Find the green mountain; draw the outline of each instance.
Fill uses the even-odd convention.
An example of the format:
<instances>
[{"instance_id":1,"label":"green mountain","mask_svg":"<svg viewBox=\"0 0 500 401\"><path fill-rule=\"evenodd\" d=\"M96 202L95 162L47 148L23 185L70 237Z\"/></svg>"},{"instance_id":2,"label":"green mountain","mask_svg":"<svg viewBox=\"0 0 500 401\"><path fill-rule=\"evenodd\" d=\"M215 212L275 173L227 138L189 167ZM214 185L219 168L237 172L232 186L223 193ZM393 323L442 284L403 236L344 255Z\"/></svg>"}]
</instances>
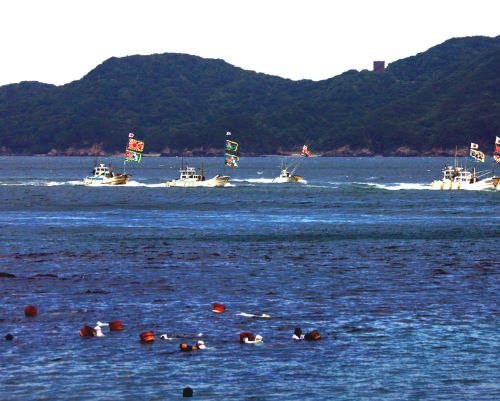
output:
<instances>
[{"instance_id":1,"label":"green mountain","mask_svg":"<svg viewBox=\"0 0 500 401\"><path fill-rule=\"evenodd\" d=\"M123 151L129 131L146 142L146 151L178 154L189 151L198 154L220 153L226 131L234 132L243 152L249 154L265 154L295 151L306 142L315 153L334 154L433 154L447 153L476 141L484 150L491 148L495 136L500 134L500 36L456 38L449 40L422 53L390 64L384 72L350 71L329 79L316 82L308 80L294 81L238 68L223 61L181 54L161 54L108 59L81 79L62 86L49 85L36 82L25 82L0 87L0 149L5 153L31 154L52 152L72 154Z\"/></svg>"}]
</instances>

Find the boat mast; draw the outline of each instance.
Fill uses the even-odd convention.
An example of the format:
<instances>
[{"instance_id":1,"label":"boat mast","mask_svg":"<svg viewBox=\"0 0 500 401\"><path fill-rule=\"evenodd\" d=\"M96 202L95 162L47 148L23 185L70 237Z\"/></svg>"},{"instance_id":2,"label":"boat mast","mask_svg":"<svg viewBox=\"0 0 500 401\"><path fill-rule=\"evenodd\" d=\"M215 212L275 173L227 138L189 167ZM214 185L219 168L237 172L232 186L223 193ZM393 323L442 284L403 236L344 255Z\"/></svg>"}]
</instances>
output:
<instances>
[{"instance_id":1,"label":"boat mast","mask_svg":"<svg viewBox=\"0 0 500 401\"><path fill-rule=\"evenodd\" d=\"M497 144L497 142L496 139L493 148L492 168L492 175L495 176L495 168L497 163L496 162L495 155Z\"/></svg>"},{"instance_id":2,"label":"boat mast","mask_svg":"<svg viewBox=\"0 0 500 401\"><path fill-rule=\"evenodd\" d=\"M127 142L125 150L125 156L123 162L123 173L125 176L126 172L126 157L128 146L128 139Z\"/></svg>"}]
</instances>

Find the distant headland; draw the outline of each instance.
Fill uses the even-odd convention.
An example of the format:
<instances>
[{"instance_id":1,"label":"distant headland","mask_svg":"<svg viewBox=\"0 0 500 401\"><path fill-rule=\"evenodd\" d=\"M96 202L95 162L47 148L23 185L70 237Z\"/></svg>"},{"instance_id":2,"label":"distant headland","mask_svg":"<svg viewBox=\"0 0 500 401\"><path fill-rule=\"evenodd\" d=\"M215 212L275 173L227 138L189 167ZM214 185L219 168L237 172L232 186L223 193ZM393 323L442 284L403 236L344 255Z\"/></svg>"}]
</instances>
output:
<instances>
[{"instance_id":1,"label":"distant headland","mask_svg":"<svg viewBox=\"0 0 500 401\"><path fill-rule=\"evenodd\" d=\"M317 82L308 80L295 81L241 69L218 59L205 59L195 56L171 53L108 59L81 79L62 86L57 86L35 82L23 82L0 87L0 155L80 155L97 156L117 154L124 149L128 132L134 132L146 142L146 151L156 155L175 156L221 155L225 132L229 130L237 136L242 155L292 154L306 143L314 154L322 156L434 156L454 154L456 145L463 155L472 141L484 149L490 147L494 137L500 135L500 37L478 37L451 39L424 52L389 64L375 63L373 71L348 71L338 76Z\"/></svg>"}]
</instances>

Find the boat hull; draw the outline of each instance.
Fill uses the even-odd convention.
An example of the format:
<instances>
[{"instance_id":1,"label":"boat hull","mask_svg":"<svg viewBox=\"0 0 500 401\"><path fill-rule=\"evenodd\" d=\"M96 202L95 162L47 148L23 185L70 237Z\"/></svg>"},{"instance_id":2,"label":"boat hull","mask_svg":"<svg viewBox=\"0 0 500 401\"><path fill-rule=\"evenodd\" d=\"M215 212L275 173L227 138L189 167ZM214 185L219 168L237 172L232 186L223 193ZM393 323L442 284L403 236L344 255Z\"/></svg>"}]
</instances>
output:
<instances>
[{"instance_id":1,"label":"boat hull","mask_svg":"<svg viewBox=\"0 0 500 401\"><path fill-rule=\"evenodd\" d=\"M222 176L218 175L208 180L202 180L204 181L187 179L183 180L175 180L167 181L166 184L167 187L222 187L226 186L229 182L230 176Z\"/></svg>"},{"instance_id":2,"label":"boat hull","mask_svg":"<svg viewBox=\"0 0 500 401\"><path fill-rule=\"evenodd\" d=\"M293 183L300 182L302 179L302 177L297 175L291 175L293 176L285 177L277 177L272 180L273 183Z\"/></svg>"},{"instance_id":3,"label":"boat hull","mask_svg":"<svg viewBox=\"0 0 500 401\"><path fill-rule=\"evenodd\" d=\"M122 185L126 184L129 180L129 175L127 174L119 174L112 177L97 177L89 176L84 178L84 184L87 185Z\"/></svg>"},{"instance_id":4,"label":"boat hull","mask_svg":"<svg viewBox=\"0 0 500 401\"><path fill-rule=\"evenodd\" d=\"M474 183L461 182L457 182L449 180L439 180L433 181L431 185L433 189L444 190L486 190L491 189L495 190L500 188L499 181L500 183L500 177L498 178L491 178L483 179Z\"/></svg>"}]
</instances>

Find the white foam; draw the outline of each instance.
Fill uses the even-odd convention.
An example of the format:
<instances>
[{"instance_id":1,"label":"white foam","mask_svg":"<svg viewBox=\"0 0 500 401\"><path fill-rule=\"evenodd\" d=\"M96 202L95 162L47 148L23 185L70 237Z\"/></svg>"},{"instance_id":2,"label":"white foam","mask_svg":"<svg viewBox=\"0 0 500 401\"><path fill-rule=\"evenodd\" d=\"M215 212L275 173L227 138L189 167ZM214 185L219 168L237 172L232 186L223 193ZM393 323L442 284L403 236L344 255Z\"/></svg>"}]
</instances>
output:
<instances>
[{"instance_id":1,"label":"white foam","mask_svg":"<svg viewBox=\"0 0 500 401\"><path fill-rule=\"evenodd\" d=\"M407 183L380 184L370 183L366 183L366 185L373 186L377 188L382 189L393 191L406 190L431 190L432 186L429 184Z\"/></svg>"},{"instance_id":2,"label":"white foam","mask_svg":"<svg viewBox=\"0 0 500 401\"><path fill-rule=\"evenodd\" d=\"M391 191L408 190L442 190L438 187L434 187L430 184L414 183L401 183L385 184L365 183L365 185L372 186L377 188ZM476 191L489 191L493 190L492 186L491 186L486 183L477 183L472 186L464 186L459 190ZM360 182L356 184L361 184ZM452 191L456 191L455 189Z\"/></svg>"},{"instance_id":3,"label":"white foam","mask_svg":"<svg viewBox=\"0 0 500 401\"><path fill-rule=\"evenodd\" d=\"M243 179L231 179L231 181L236 182L243 182L255 184L278 184L275 182L273 182L274 178L247 178ZM307 180L302 179L297 183L303 184L307 184Z\"/></svg>"},{"instance_id":4,"label":"white foam","mask_svg":"<svg viewBox=\"0 0 500 401\"><path fill-rule=\"evenodd\" d=\"M130 187L144 187L153 188L166 187L166 182L149 184L139 182L137 181L129 181L128 183L123 186Z\"/></svg>"},{"instance_id":5,"label":"white foam","mask_svg":"<svg viewBox=\"0 0 500 401\"><path fill-rule=\"evenodd\" d=\"M272 183L273 179L271 178L247 178L245 179L231 179L231 181L235 182L239 182L258 183L263 183L265 184Z\"/></svg>"}]
</instances>

